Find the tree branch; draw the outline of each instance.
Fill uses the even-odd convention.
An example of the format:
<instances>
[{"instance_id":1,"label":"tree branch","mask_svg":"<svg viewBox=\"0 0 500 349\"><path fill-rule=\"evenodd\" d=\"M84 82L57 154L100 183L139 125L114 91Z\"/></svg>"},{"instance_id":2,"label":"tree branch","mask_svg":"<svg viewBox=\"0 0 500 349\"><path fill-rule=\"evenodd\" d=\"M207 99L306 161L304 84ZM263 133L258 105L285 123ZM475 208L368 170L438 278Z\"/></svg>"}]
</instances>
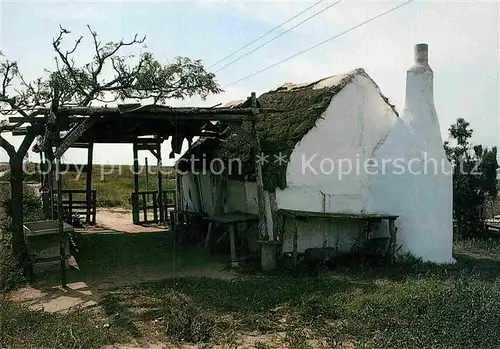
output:
<instances>
[{"instance_id":1,"label":"tree branch","mask_svg":"<svg viewBox=\"0 0 500 349\"><path fill-rule=\"evenodd\" d=\"M14 146L11 144L0 134L0 147L1 147L8 153L9 157L9 158L13 158L16 154L16 152Z\"/></svg>"}]
</instances>

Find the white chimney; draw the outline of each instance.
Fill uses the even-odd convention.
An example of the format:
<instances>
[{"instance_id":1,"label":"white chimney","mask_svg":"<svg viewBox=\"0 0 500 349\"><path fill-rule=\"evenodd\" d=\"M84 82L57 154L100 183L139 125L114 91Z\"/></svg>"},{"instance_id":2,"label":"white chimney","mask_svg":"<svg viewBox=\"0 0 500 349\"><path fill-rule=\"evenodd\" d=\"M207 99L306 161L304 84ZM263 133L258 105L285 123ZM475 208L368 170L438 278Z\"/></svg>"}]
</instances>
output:
<instances>
[{"instance_id":1,"label":"white chimney","mask_svg":"<svg viewBox=\"0 0 500 349\"><path fill-rule=\"evenodd\" d=\"M414 52L414 65L407 70L405 100L402 112L400 114L402 119L407 123L409 128L414 132L423 148L430 152L437 149L441 154L442 148L442 141L439 124L434 104L433 91L433 72L428 63L428 45L424 43L415 45Z\"/></svg>"},{"instance_id":2,"label":"white chimney","mask_svg":"<svg viewBox=\"0 0 500 349\"><path fill-rule=\"evenodd\" d=\"M403 178L391 178L391 185L396 185L398 180L401 187L409 188L404 190L404 196L394 207L394 211L400 214L398 236L403 252L407 252L426 261L441 263L455 262L452 256L453 238L453 226L452 175L451 166L445 155L439 124L434 104L433 91L433 72L428 63L428 44L419 44L414 47L415 58L414 65L407 70L406 93L404 105L400 115L406 124L407 132L411 135L409 143L402 142L401 147L405 153L406 161L412 172L408 171Z\"/></svg>"}]
</instances>

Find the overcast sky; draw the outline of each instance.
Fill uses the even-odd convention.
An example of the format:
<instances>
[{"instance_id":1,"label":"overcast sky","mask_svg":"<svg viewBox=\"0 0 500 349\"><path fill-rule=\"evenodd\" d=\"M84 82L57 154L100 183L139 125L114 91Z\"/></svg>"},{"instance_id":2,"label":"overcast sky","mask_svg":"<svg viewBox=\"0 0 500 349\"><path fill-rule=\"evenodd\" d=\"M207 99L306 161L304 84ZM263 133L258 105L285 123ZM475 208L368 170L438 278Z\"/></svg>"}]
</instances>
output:
<instances>
[{"instance_id":1,"label":"overcast sky","mask_svg":"<svg viewBox=\"0 0 500 349\"><path fill-rule=\"evenodd\" d=\"M413 62L413 44L424 42L429 44L429 60L435 76L434 82L435 100L443 137L447 137L447 129L459 116L468 120L474 130L474 142L490 146L499 144L500 93L499 70L499 18L500 10L498 1L416 1L332 41L275 67L231 86L227 85L348 29L401 3L396 1L343 1L282 36L268 45L217 73L218 82L225 87L225 93L209 97L206 102L195 99L172 105L210 105L247 97L253 90L259 95L286 82L300 83L313 81L361 67L376 81L386 96L400 109L403 103L406 70ZM10 60L19 60L19 67L28 79L33 79L44 74L44 68L53 68L52 40L58 33L59 24L71 31L74 38L88 33L85 25L90 24L99 34L103 42L131 38L136 33L147 36L147 48L162 62L167 63L178 55L202 60L209 66L313 4L316 1L232 1L228 2L204 1L183 2L166 1L46 2L0 1L0 49ZM94 162L99 163L132 163L132 150L130 146L96 146ZM229 59L226 63L272 37L279 34L332 3L326 0L259 42ZM83 63L89 56L90 37L86 36L76 58ZM71 149L65 160L80 163L85 161L84 152ZM163 157L167 159L170 148L167 141L163 148ZM6 154L0 150L0 161L6 161ZM215 72L223 63L209 69ZM143 50L138 46L136 52Z\"/></svg>"}]
</instances>

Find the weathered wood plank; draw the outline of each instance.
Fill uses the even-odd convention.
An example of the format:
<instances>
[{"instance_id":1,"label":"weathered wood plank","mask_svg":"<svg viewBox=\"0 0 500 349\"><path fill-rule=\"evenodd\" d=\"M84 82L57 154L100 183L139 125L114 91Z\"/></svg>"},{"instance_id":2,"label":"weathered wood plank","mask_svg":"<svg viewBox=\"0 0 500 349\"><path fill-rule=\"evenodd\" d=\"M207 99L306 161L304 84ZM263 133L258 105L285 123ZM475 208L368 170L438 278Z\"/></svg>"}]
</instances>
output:
<instances>
[{"instance_id":1,"label":"weathered wood plank","mask_svg":"<svg viewBox=\"0 0 500 349\"><path fill-rule=\"evenodd\" d=\"M163 208L164 208L163 188L162 173L162 166L161 147L162 139L158 138L156 146L157 169L157 178L158 196L159 202L158 200L159 217L159 222L164 222L166 219Z\"/></svg>"},{"instance_id":2,"label":"weathered wood plank","mask_svg":"<svg viewBox=\"0 0 500 349\"><path fill-rule=\"evenodd\" d=\"M235 222L235 224L230 224L228 228L229 230L230 241L231 261L231 266L234 267L238 267L238 262L236 259L236 252L235 235L237 231L237 227Z\"/></svg>"},{"instance_id":3,"label":"weathered wood plank","mask_svg":"<svg viewBox=\"0 0 500 349\"><path fill-rule=\"evenodd\" d=\"M87 162L86 181L86 198L87 206L86 219L86 223L89 224L91 223L91 216L92 210L91 212L92 198L92 178L93 156L93 143L89 143Z\"/></svg>"},{"instance_id":4,"label":"weathered wood plank","mask_svg":"<svg viewBox=\"0 0 500 349\"><path fill-rule=\"evenodd\" d=\"M64 138L54 154L55 158L60 158L67 150L70 146L74 144L83 134L87 130L97 121L97 117L94 117L86 119L70 131L68 135Z\"/></svg>"},{"instance_id":5,"label":"weathered wood plank","mask_svg":"<svg viewBox=\"0 0 500 349\"><path fill-rule=\"evenodd\" d=\"M298 225L297 220L294 220L293 223L293 248L292 253L294 265L298 263Z\"/></svg>"},{"instance_id":6,"label":"weathered wood plank","mask_svg":"<svg viewBox=\"0 0 500 349\"><path fill-rule=\"evenodd\" d=\"M262 166L261 161L255 161L257 190L257 195L259 218L259 238L263 240L268 240L269 237L267 231L266 212L264 198L263 179L262 170ZM259 135L256 130L256 125L254 121L252 124L252 136L256 139L257 147L253 148L253 152L254 158L256 160L257 156L261 152ZM251 96L252 102L252 106L255 110L257 103L255 92L252 92Z\"/></svg>"},{"instance_id":7,"label":"weathered wood plank","mask_svg":"<svg viewBox=\"0 0 500 349\"><path fill-rule=\"evenodd\" d=\"M241 127L241 125L234 123L228 123L228 126L237 134L247 142L253 147L255 148L259 148L259 145L255 137L250 133L245 130Z\"/></svg>"},{"instance_id":8,"label":"weathered wood plank","mask_svg":"<svg viewBox=\"0 0 500 349\"><path fill-rule=\"evenodd\" d=\"M393 261L395 256L396 246L396 233L397 229L395 226L395 219L389 219L389 231L390 237L388 261L391 265Z\"/></svg>"}]
</instances>

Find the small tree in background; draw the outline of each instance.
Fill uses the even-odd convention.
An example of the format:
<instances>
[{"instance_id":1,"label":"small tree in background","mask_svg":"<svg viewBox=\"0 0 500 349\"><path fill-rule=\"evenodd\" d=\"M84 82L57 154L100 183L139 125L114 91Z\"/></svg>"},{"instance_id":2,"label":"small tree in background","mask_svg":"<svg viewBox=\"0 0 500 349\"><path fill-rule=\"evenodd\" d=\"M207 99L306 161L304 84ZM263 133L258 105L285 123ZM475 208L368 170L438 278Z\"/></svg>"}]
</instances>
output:
<instances>
[{"instance_id":1,"label":"small tree in background","mask_svg":"<svg viewBox=\"0 0 500 349\"><path fill-rule=\"evenodd\" d=\"M484 148L480 145L472 146L470 141L473 131L469 126L471 125L461 117L449 129L451 140L444 143L445 151L449 160L453 166L453 209L457 232L461 237L468 237L481 236L483 231L486 207L489 200L496 197L498 193L497 188L496 170L499 167L497 161L497 148L493 147L491 150Z\"/></svg>"}]
</instances>

